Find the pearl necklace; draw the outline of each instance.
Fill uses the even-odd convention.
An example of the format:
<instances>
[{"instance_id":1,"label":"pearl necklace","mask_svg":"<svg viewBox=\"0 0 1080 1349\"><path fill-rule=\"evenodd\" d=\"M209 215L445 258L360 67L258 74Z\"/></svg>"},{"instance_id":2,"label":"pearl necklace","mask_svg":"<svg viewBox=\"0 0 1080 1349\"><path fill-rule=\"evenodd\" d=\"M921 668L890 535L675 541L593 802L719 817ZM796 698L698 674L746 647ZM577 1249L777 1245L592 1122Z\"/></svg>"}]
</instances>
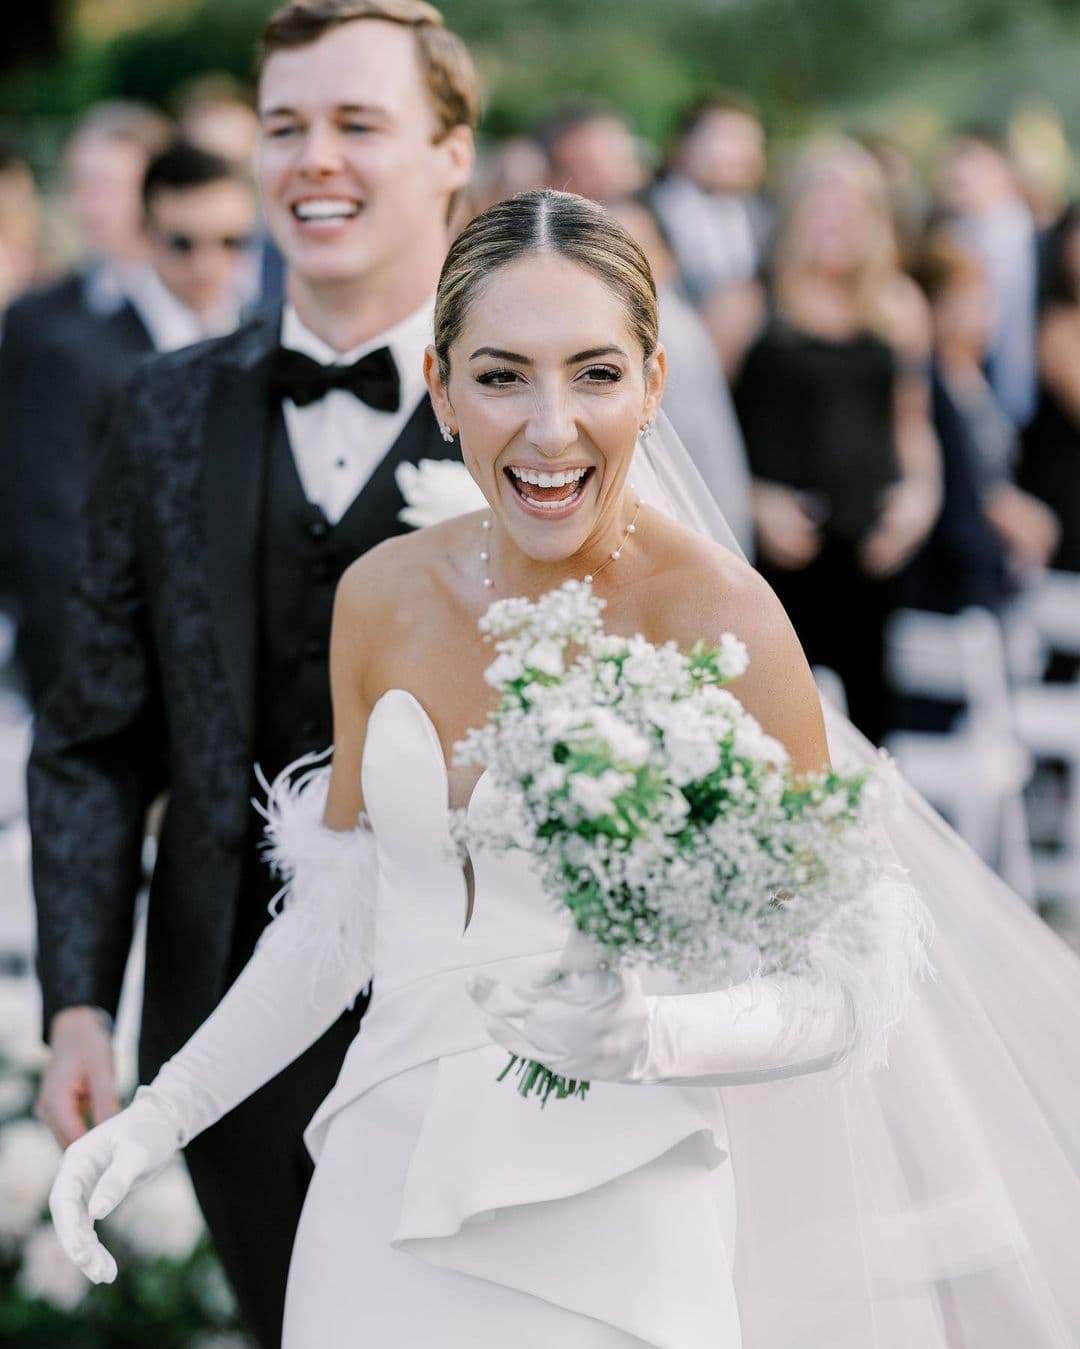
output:
<instances>
[{"instance_id":1,"label":"pearl necklace","mask_svg":"<svg viewBox=\"0 0 1080 1349\"><path fill-rule=\"evenodd\" d=\"M582 579L584 583L589 584L606 568L621 558L622 551L631 535L636 534L638 517L642 504L642 499L636 498L633 518L625 531L620 543L594 572L585 575ZM494 589L494 581L490 574L490 531L492 527L492 517L488 515L481 521L484 534L484 538L479 557L484 569L483 585L486 590Z\"/></svg>"}]
</instances>

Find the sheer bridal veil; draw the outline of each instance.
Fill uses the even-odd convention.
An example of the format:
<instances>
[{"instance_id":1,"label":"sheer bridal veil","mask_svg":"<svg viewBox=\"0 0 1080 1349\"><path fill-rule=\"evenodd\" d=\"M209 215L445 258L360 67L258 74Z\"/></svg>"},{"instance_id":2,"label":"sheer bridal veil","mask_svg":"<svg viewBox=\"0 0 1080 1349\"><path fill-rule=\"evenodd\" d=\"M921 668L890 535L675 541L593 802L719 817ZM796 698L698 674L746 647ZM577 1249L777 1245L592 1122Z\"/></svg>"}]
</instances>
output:
<instances>
[{"instance_id":1,"label":"sheer bridal veil","mask_svg":"<svg viewBox=\"0 0 1080 1349\"><path fill-rule=\"evenodd\" d=\"M1080 1342L1080 959L982 863L914 790L904 784L887 824L892 843L931 911L936 929L930 952L935 977L919 986L913 1006L891 1041L888 1067L864 1075L831 1073L723 1091L738 1198L735 1272L745 1349L1061 1349ZM732 531L663 413L636 453L632 478L643 499L739 553ZM846 768L875 759L877 752L842 715L826 704L826 722L833 761Z\"/></svg>"}]
</instances>

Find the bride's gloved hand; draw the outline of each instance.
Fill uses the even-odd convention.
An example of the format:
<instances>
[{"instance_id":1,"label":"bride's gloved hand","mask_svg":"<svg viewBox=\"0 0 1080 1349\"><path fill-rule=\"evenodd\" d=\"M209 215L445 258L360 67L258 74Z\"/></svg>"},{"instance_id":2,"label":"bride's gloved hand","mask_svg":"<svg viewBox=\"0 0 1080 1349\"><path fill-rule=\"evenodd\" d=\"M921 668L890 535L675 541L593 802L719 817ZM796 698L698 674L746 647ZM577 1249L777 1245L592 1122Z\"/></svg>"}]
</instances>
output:
<instances>
[{"instance_id":1,"label":"bride's gloved hand","mask_svg":"<svg viewBox=\"0 0 1080 1349\"><path fill-rule=\"evenodd\" d=\"M66 1254L93 1283L111 1283L117 1275L116 1262L95 1234L93 1223L109 1214L131 1190L163 1169L180 1149L180 1133L175 1119L151 1089L142 1088L128 1107L73 1142L64 1153L60 1170L50 1193L49 1204L57 1236Z\"/></svg>"},{"instance_id":2,"label":"bride's gloved hand","mask_svg":"<svg viewBox=\"0 0 1080 1349\"><path fill-rule=\"evenodd\" d=\"M552 1071L569 1078L648 1085L724 1086L790 1076L825 1069L841 1059L849 1043L851 1019L843 992L787 978L764 979L711 992L669 996L646 996L635 971L606 967L598 950L573 937L559 966L514 989L478 975L469 983L470 994L483 1010L492 1039L519 1057L538 1060Z\"/></svg>"},{"instance_id":3,"label":"bride's gloved hand","mask_svg":"<svg viewBox=\"0 0 1080 1349\"><path fill-rule=\"evenodd\" d=\"M469 993L484 1012L491 1038L520 1058L541 1060L546 1067L568 1078L615 1081L638 1081L649 1042L649 1004L635 971L609 967L596 946L574 936L559 963L514 989L484 976L476 976L469 981Z\"/></svg>"}]
</instances>

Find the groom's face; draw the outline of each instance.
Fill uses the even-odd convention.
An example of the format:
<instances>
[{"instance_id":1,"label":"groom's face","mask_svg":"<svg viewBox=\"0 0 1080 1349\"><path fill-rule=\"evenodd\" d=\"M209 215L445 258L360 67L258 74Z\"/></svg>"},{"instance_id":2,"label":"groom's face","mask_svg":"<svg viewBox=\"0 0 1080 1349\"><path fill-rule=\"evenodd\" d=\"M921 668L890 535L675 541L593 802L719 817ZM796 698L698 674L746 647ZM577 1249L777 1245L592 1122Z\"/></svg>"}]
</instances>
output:
<instances>
[{"instance_id":1,"label":"groom's face","mask_svg":"<svg viewBox=\"0 0 1080 1349\"><path fill-rule=\"evenodd\" d=\"M444 239L449 196L467 181L472 161L471 132L460 126L442 137L420 66L414 35L404 26L378 20L360 20L335 27L308 45L276 51L267 58L260 81L258 176L269 228L291 267L308 282L320 284L408 274L411 256L426 256L434 239Z\"/></svg>"}]
</instances>

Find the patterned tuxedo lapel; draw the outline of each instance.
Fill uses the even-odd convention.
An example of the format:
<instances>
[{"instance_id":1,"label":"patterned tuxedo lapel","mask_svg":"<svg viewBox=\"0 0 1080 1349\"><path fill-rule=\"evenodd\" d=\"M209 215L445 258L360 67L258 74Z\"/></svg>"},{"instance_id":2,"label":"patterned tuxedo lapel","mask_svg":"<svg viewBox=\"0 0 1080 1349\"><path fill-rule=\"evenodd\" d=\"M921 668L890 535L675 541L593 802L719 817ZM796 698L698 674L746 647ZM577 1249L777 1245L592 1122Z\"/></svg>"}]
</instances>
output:
<instances>
[{"instance_id":1,"label":"patterned tuxedo lapel","mask_svg":"<svg viewBox=\"0 0 1080 1349\"><path fill-rule=\"evenodd\" d=\"M202 509L211 614L231 694L246 742L250 745L254 738L258 579L256 572L260 506L265 474L265 448L271 404L269 359L277 340L277 315L254 327L236 359L218 370L209 397L206 415L202 480Z\"/></svg>"}]
</instances>

